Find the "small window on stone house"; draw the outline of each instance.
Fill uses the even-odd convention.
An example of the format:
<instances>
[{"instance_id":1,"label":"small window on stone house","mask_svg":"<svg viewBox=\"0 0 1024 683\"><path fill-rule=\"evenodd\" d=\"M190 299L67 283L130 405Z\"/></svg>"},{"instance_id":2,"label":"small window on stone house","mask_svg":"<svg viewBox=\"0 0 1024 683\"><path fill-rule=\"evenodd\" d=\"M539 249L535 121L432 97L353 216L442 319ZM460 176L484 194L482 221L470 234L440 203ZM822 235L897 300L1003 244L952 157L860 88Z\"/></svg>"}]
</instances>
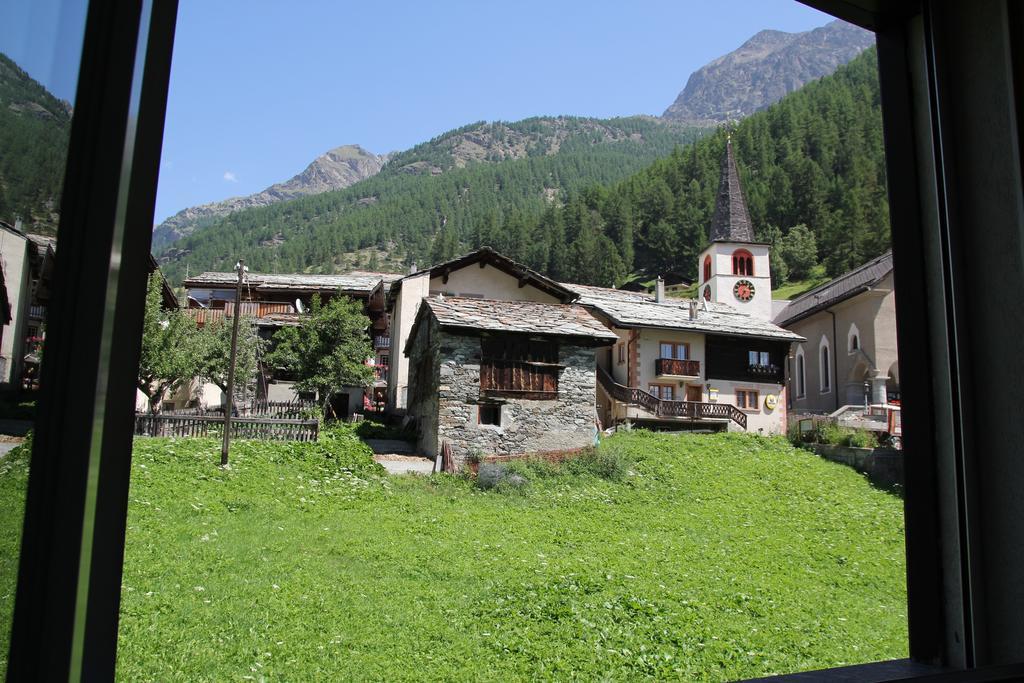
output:
<instances>
[{"instance_id":1,"label":"small window on stone house","mask_svg":"<svg viewBox=\"0 0 1024 683\"><path fill-rule=\"evenodd\" d=\"M501 406L498 404L480 404L478 407L478 424L483 425L487 425L500 426L501 422Z\"/></svg>"},{"instance_id":2,"label":"small window on stone house","mask_svg":"<svg viewBox=\"0 0 1024 683\"><path fill-rule=\"evenodd\" d=\"M559 371L561 367L558 363L558 345L555 341L534 339L513 335L502 335L481 339L481 354L480 379L481 395L542 400L557 399Z\"/></svg>"}]
</instances>

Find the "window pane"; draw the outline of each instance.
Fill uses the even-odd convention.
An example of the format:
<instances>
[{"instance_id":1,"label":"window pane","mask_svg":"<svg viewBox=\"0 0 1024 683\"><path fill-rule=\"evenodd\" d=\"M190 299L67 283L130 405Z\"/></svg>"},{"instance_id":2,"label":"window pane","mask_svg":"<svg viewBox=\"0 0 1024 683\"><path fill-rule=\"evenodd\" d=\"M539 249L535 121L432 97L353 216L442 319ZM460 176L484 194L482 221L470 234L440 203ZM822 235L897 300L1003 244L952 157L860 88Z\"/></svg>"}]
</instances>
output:
<instances>
[{"instance_id":1,"label":"window pane","mask_svg":"<svg viewBox=\"0 0 1024 683\"><path fill-rule=\"evenodd\" d=\"M5 678L31 447L31 432L43 353L50 277L56 255L56 239L67 152L88 1L5 0L0 6L0 280L0 290L8 319L0 330L0 519L3 527L0 531L0 678Z\"/></svg>"},{"instance_id":2,"label":"window pane","mask_svg":"<svg viewBox=\"0 0 1024 683\"><path fill-rule=\"evenodd\" d=\"M674 345L669 343L660 343L660 357L663 358L669 359L674 357Z\"/></svg>"}]
</instances>

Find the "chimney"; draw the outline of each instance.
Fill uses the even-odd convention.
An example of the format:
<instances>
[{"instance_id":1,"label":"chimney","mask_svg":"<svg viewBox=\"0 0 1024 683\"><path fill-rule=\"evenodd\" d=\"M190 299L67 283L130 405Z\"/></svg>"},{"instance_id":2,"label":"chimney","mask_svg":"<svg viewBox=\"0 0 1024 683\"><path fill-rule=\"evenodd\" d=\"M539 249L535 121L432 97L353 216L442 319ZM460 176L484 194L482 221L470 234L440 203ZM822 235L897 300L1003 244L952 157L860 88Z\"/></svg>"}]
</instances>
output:
<instances>
[{"instance_id":1,"label":"chimney","mask_svg":"<svg viewBox=\"0 0 1024 683\"><path fill-rule=\"evenodd\" d=\"M418 272L417 265L414 261L410 266L409 271L409 275L414 274Z\"/></svg>"},{"instance_id":2,"label":"chimney","mask_svg":"<svg viewBox=\"0 0 1024 683\"><path fill-rule=\"evenodd\" d=\"M665 300L665 284L663 278L659 275L656 281L655 290L655 299L657 303L663 303Z\"/></svg>"},{"instance_id":3,"label":"chimney","mask_svg":"<svg viewBox=\"0 0 1024 683\"><path fill-rule=\"evenodd\" d=\"M689 301L689 316L690 320L696 320L698 317L698 301L696 299Z\"/></svg>"}]
</instances>

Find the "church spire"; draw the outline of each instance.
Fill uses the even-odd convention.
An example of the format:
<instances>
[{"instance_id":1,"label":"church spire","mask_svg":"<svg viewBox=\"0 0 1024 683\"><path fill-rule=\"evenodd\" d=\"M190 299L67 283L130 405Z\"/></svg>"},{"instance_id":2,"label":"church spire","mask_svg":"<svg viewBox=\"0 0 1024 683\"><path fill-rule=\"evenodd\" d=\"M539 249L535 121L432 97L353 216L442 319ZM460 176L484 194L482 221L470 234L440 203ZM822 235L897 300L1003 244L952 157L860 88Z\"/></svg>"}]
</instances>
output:
<instances>
[{"instance_id":1,"label":"church spire","mask_svg":"<svg viewBox=\"0 0 1024 683\"><path fill-rule=\"evenodd\" d=\"M755 241L753 228L740 182L729 135L727 135L726 151L722 162L719 188L710 233L710 242L730 242L751 243Z\"/></svg>"}]
</instances>

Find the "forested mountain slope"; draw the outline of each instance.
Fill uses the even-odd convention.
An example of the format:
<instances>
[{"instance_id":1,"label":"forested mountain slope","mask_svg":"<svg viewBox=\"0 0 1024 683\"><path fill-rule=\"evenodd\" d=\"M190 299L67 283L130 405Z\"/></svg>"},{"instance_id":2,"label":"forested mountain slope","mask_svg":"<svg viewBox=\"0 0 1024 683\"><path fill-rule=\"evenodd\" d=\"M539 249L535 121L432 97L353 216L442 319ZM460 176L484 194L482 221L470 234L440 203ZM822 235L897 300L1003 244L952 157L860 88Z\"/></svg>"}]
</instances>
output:
<instances>
[{"instance_id":1,"label":"forested mountain slope","mask_svg":"<svg viewBox=\"0 0 1024 683\"><path fill-rule=\"evenodd\" d=\"M51 235L56 233L59 216L59 198L63 182L72 109L69 104L56 98L5 55L0 52L0 219L13 224L21 218L25 231Z\"/></svg>"},{"instance_id":2,"label":"forested mountain slope","mask_svg":"<svg viewBox=\"0 0 1024 683\"><path fill-rule=\"evenodd\" d=\"M242 197L236 197L185 209L168 218L155 228L153 236L153 250L159 250L224 216L243 209L267 205L300 197L348 187L355 183L378 173L391 155L377 155L367 151L358 145L345 145L331 150L318 157L301 172L287 181L275 184L258 193Z\"/></svg>"},{"instance_id":3,"label":"forested mountain slope","mask_svg":"<svg viewBox=\"0 0 1024 683\"><path fill-rule=\"evenodd\" d=\"M425 263L442 251L458 248L451 242L434 245L434 238L444 225L446 235L475 235L480 239L502 232L510 232L518 221L535 221L546 208L561 201L564 196L588 186L618 182L701 134L697 129L666 123L650 116L604 120L568 117L544 117L515 122L476 123L450 132L394 156L377 175L345 189L236 212L179 241L158 254L166 275L179 282L186 272L228 268L243 256L254 270L269 272L332 272L353 265L346 255L372 246L400 261Z\"/></svg>"},{"instance_id":4,"label":"forested mountain slope","mask_svg":"<svg viewBox=\"0 0 1024 683\"><path fill-rule=\"evenodd\" d=\"M837 275L885 251L890 240L876 52L872 47L849 64L735 125L731 135L750 212L759 239L778 244L772 263L782 266L781 252L810 250L810 257L799 259L804 270L820 261L830 275ZM696 276L696 257L707 243L727 131L721 129L686 149L679 149L626 180L611 187L593 187L574 194L562 206L551 207L536 221L522 221L484 238L496 249L560 280L603 285L619 284L631 271L652 274L673 270ZM482 239L476 230L457 232L447 226L434 242L439 245L455 244L457 249L476 247Z\"/></svg>"}]
</instances>

